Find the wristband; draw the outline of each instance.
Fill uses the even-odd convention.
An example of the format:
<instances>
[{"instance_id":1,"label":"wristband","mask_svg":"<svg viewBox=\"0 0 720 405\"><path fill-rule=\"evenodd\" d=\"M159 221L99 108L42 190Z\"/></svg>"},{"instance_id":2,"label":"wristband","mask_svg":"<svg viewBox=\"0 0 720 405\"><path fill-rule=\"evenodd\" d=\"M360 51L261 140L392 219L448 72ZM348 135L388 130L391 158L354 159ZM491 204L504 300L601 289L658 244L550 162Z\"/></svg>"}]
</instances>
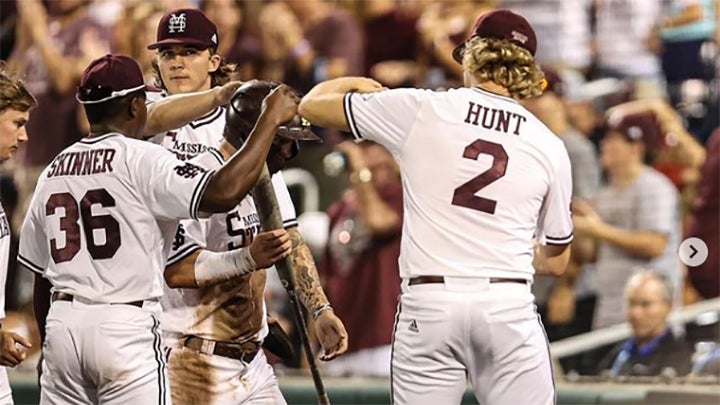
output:
<instances>
[{"instance_id":1,"label":"wristband","mask_svg":"<svg viewBox=\"0 0 720 405\"><path fill-rule=\"evenodd\" d=\"M326 304L313 311L312 317L313 315L313 319L317 319L320 315L321 313L326 311L329 310L333 310L332 306L330 304Z\"/></svg>"},{"instance_id":2,"label":"wristband","mask_svg":"<svg viewBox=\"0 0 720 405\"><path fill-rule=\"evenodd\" d=\"M229 280L236 277L250 273L256 269L256 264L250 253L250 247L226 252L214 252L202 250L196 259L194 267L195 279L198 286L202 287Z\"/></svg>"}]
</instances>

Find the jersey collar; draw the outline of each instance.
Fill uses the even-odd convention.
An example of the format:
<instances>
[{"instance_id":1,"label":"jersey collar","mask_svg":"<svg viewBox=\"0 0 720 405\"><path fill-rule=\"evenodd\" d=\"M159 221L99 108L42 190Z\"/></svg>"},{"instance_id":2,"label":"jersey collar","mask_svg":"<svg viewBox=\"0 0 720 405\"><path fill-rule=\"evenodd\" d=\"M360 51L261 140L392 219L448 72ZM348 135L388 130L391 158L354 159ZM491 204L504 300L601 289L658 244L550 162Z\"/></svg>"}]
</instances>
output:
<instances>
[{"instance_id":1,"label":"jersey collar","mask_svg":"<svg viewBox=\"0 0 720 405\"><path fill-rule=\"evenodd\" d=\"M512 102L518 105L518 101L510 97L496 93L491 92L478 87L471 87L471 89L485 95L503 100Z\"/></svg>"},{"instance_id":2,"label":"jersey collar","mask_svg":"<svg viewBox=\"0 0 720 405\"><path fill-rule=\"evenodd\" d=\"M107 133L100 136L90 138L88 137L82 138L79 142L86 144L92 144L97 143L109 138L113 137L122 136L121 134L113 132L109 133Z\"/></svg>"}]
</instances>

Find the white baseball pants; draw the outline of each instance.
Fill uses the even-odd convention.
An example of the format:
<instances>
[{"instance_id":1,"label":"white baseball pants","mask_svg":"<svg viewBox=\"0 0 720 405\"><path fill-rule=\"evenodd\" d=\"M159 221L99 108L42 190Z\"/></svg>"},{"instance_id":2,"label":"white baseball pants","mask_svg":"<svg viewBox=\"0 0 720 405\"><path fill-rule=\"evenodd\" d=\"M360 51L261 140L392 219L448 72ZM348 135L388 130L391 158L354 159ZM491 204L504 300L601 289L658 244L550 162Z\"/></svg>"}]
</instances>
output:
<instances>
[{"instance_id":1,"label":"white baseball pants","mask_svg":"<svg viewBox=\"0 0 720 405\"><path fill-rule=\"evenodd\" d=\"M171 405L165 361L162 353L161 333L158 317L159 303L147 304L142 308L129 305L86 303L77 298L73 301L56 301L52 303L46 323L46 337L43 349L43 358L41 382L41 404L120 404Z\"/></svg>"},{"instance_id":2,"label":"white baseball pants","mask_svg":"<svg viewBox=\"0 0 720 405\"><path fill-rule=\"evenodd\" d=\"M172 396L174 405L232 405L236 404L263 405L286 404L272 367L268 362L263 350L260 350L253 360L249 363L221 356L205 354L189 348L183 347L181 341L169 349L168 363Z\"/></svg>"},{"instance_id":3,"label":"white baseball pants","mask_svg":"<svg viewBox=\"0 0 720 405\"><path fill-rule=\"evenodd\" d=\"M404 281L395 328L392 358L392 396L394 404L460 404L469 379L480 405L542 405L555 403L555 389L547 340L535 308L529 284L503 282L491 284L487 278L461 278L445 277L445 283L409 285Z\"/></svg>"}]
</instances>

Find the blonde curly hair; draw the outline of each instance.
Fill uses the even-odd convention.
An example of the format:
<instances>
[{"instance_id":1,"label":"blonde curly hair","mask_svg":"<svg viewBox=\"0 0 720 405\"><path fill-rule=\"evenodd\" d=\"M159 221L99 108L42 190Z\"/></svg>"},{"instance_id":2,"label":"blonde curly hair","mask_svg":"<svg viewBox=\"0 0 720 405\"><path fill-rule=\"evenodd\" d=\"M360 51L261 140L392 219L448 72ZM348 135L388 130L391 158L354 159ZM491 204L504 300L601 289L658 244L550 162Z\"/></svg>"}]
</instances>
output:
<instances>
[{"instance_id":1,"label":"blonde curly hair","mask_svg":"<svg viewBox=\"0 0 720 405\"><path fill-rule=\"evenodd\" d=\"M465 70L470 73L480 82L491 81L506 88L513 98L521 100L537 96L542 94L544 84L544 75L536 63L531 53L527 50L507 40L501 39L474 37L467 41L463 55L462 65Z\"/></svg>"}]
</instances>

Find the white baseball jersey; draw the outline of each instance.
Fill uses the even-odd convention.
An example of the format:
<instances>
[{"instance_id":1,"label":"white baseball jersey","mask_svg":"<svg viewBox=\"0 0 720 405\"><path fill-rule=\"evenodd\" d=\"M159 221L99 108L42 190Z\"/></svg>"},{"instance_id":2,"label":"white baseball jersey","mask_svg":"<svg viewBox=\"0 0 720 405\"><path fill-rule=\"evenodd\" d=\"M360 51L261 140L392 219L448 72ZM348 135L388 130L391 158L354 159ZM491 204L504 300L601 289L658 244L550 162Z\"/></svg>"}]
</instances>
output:
<instances>
[{"instance_id":1,"label":"white baseball jersey","mask_svg":"<svg viewBox=\"0 0 720 405\"><path fill-rule=\"evenodd\" d=\"M572 182L569 158L562 142L535 117L513 99L475 88L463 88L440 92L412 89L399 89L367 94L348 93L343 101L348 126L357 140L368 139L383 144L400 164L404 194L404 222L399 263L402 278L424 275L438 275L468 277L532 278L533 239L535 235L550 244L566 244L571 241L573 228L570 212Z\"/></svg>"},{"instance_id":2,"label":"white baseball jersey","mask_svg":"<svg viewBox=\"0 0 720 405\"><path fill-rule=\"evenodd\" d=\"M166 289L162 301L163 307L162 324L165 331L174 334L193 335L212 340L224 341L250 338L261 339L267 334L266 327L265 305L262 297L265 281L265 272L254 272L253 274L210 287L197 289ZM247 196L236 208L225 214L215 214L206 219L181 221L176 234L166 266L171 266L201 248L217 252L221 252L248 247L261 228L253 197ZM180 158L191 158L200 152L217 149L223 139L222 134L226 122L225 109L221 107L207 115L181 128L156 136L154 140L172 151ZM272 179L284 226L288 228L297 225L296 213L286 185L281 173L275 173Z\"/></svg>"},{"instance_id":3,"label":"white baseball jersey","mask_svg":"<svg viewBox=\"0 0 720 405\"><path fill-rule=\"evenodd\" d=\"M25 266L49 279L56 290L101 303L121 303L160 297L163 292L163 270L178 218L197 218L199 202L213 172L193 163L179 161L166 149L148 142L129 138L115 132L95 138L86 138L68 147L51 162L41 175L22 228L18 259ZM199 157L198 163L215 169L223 163L218 153L214 152Z\"/></svg>"},{"instance_id":4,"label":"white baseball jersey","mask_svg":"<svg viewBox=\"0 0 720 405\"><path fill-rule=\"evenodd\" d=\"M0 282L0 320L5 319L5 288L7 279L8 267L11 243L11 235L9 221L5 212L1 204L0 205Z\"/></svg>"},{"instance_id":5,"label":"white baseball jersey","mask_svg":"<svg viewBox=\"0 0 720 405\"><path fill-rule=\"evenodd\" d=\"M7 277L11 240L11 235L9 223L7 216L1 204L0 207L0 294L0 321L5 318L5 289ZM6 371L4 367L0 367L0 404L8 403L12 404L11 388Z\"/></svg>"}]
</instances>

